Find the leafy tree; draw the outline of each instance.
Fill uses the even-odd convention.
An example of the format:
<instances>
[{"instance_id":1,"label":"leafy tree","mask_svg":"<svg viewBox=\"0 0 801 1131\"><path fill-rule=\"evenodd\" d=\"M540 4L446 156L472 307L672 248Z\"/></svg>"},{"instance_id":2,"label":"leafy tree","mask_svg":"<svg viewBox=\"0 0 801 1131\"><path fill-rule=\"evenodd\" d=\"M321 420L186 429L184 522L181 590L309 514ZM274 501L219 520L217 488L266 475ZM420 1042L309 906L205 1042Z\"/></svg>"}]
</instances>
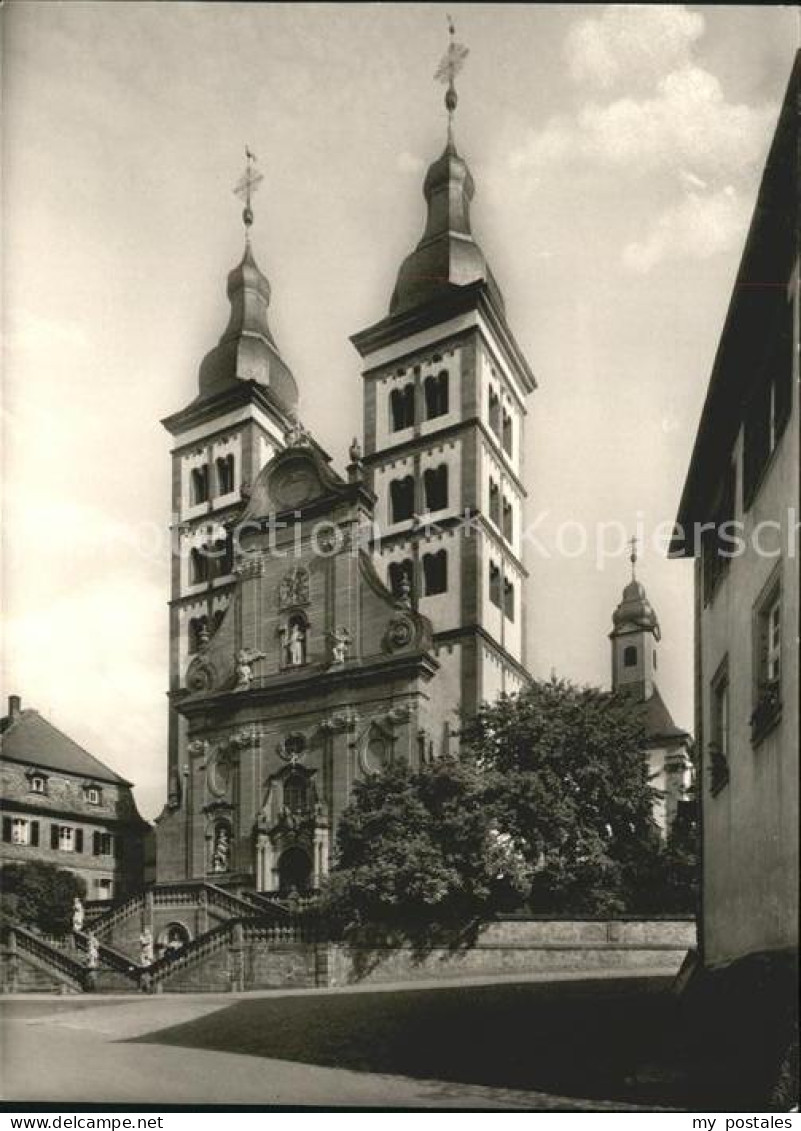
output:
<instances>
[{"instance_id":1,"label":"leafy tree","mask_svg":"<svg viewBox=\"0 0 801 1131\"><path fill-rule=\"evenodd\" d=\"M514 837L534 871L530 900L532 910L583 913L612 913L625 909L632 880L643 854L651 856L658 837L651 814L655 793L648 780L643 717L628 697L555 679L537 682L514 698L506 697L483 707L462 731L462 755L473 759L483 773L486 804L502 827Z\"/></svg>"},{"instance_id":2,"label":"leafy tree","mask_svg":"<svg viewBox=\"0 0 801 1131\"><path fill-rule=\"evenodd\" d=\"M4 917L8 917L50 934L63 934L71 929L73 902L76 896L84 900L86 893L86 884L81 878L69 871L44 862L6 864L0 873L0 887Z\"/></svg>"},{"instance_id":3,"label":"leafy tree","mask_svg":"<svg viewBox=\"0 0 801 1131\"><path fill-rule=\"evenodd\" d=\"M458 941L462 931L507 903L518 903L528 886L528 868L510 837L499 828L484 803L483 776L474 762L446 758L416 770L399 764L355 784L353 799L342 815L338 828L337 861L329 878L325 898L325 910L349 936L386 943L405 939L422 946L441 940Z\"/></svg>"},{"instance_id":4,"label":"leafy tree","mask_svg":"<svg viewBox=\"0 0 801 1131\"><path fill-rule=\"evenodd\" d=\"M469 938L470 931L499 912L526 905L536 913L609 914L626 911L686 910L694 868L693 844L687 838L663 845L652 817L656 791L649 783L643 715L630 698L553 678L483 707L463 725L460 759L445 759L415 770L398 765L358 783L337 829L338 859L328 880L323 909L349 935L383 942L411 940L418 946Z\"/></svg>"}]
</instances>

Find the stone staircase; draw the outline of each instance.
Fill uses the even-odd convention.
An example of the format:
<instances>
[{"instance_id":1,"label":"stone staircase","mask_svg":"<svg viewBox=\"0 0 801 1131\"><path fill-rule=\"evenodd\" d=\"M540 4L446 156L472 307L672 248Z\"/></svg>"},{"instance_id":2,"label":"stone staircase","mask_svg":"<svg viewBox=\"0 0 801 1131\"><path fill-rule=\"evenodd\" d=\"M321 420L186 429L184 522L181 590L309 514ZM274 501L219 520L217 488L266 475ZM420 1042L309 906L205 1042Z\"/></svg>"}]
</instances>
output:
<instances>
[{"instance_id":1,"label":"stone staircase","mask_svg":"<svg viewBox=\"0 0 801 1131\"><path fill-rule=\"evenodd\" d=\"M79 933L62 938L41 935L18 923L9 923L4 928L2 941L3 961L3 988L6 993L17 990L71 992L75 993L89 990L123 992L137 991L139 987L139 977L129 958L101 944L99 950L97 967L91 971L87 963L88 937Z\"/></svg>"}]
</instances>

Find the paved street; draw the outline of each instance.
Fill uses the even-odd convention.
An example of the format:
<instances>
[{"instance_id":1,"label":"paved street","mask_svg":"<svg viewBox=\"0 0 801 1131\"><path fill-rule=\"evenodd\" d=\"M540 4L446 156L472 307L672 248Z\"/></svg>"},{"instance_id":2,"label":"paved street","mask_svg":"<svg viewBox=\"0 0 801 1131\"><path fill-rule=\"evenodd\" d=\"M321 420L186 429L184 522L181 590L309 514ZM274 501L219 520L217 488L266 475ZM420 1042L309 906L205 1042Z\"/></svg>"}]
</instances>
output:
<instances>
[{"instance_id":1,"label":"paved street","mask_svg":"<svg viewBox=\"0 0 801 1131\"><path fill-rule=\"evenodd\" d=\"M368 992L368 987L352 990L328 991L272 991L257 995L197 995L73 998L18 996L0 1001L3 1021L3 1098L9 1101L64 1103L103 1102L114 1104L214 1104L341 1106L534 1110L638 1110L628 1105L570 1099L536 1092L356 1071L273 1058L160 1043L148 1043L148 1035L196 1021L227 1008L237 1001L317 995L321 997ZM401 987L381 987L388 994Z\"/></svg>"}]
</instances>

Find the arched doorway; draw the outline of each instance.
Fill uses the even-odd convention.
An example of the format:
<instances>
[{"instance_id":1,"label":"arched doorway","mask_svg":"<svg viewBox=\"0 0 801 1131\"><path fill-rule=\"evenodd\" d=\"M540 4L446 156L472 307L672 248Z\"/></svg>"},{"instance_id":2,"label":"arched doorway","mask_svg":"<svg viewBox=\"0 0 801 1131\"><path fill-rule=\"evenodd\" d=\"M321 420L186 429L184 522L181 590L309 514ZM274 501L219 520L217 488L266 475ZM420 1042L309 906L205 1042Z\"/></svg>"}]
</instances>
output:
<instances>
[{"instance_id":1,"label":"arched doorway","mask_svg":"<svg viewBox=\"0 0 801 1131\"><path fill-rule=\"evenodd\" d=\"M297 847L293 847L284 851L279 859L278 865L279 875L279 892L283 895L289 894L293 888L299 893L307 892L310 888L312 869L312 863L307 851Z\"/></svg>"},{"instance_id":2,"label":"arched doorway","mask_svg":"<svg viewBox=\"0 0 801 1131\"><path fill-rule=\"evenodd\" d=\"M167 954L175 955L191 941L191 934L188 928L181 922L171 922L160 931L157 941L157 951L159 956Z\"/></svg>"}]
</instances>

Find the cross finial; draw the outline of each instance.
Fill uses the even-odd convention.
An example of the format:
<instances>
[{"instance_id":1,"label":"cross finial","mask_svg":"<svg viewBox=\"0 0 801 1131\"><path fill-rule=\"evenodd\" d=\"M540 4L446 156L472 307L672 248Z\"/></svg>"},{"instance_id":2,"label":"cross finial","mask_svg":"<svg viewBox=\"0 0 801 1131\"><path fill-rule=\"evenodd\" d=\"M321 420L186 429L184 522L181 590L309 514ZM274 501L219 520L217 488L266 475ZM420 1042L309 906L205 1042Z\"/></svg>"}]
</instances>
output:
<instances>
[{"instance_id":1,"label":"cross finial","mask_svg":"<svg viewBox=\"0 0 801 1131\"><path fill-rule=\"evenodd\" d=\"M448 141L452 144L452 124L453 114L457 106L458 98L454 83L455 76L462 68L470 50L455 40L455 25L450 13L447 16L449 39L448 47L439 64L434 76L435 80L446 84L445 104L448 112Z\"/></svg>"},{"instance_id":2,"label":"cross finial","mask_svg":"<svg viewBox=\"0 0 801 1131\"><path fill-rule=\"evenodd\" d=\"M251 205L252 195L257 189L264 177L256 168L256 157L246 144L245 148L246 162L246 169L233 191L238 196L244 201L242 216L246 231L246 237L249 238L249 229L252 225L254 217Z\"/></svg>"},{"instance_id":3,"label":"cross finial","mask_svg":"<svg viewBox=\"0 0 801 1131\"><path fill-rule=\"evenodd\" d=\"M638 542L636 536L632 536L628 543L630 550L629 558L632 569L632 580L636 580L636 571L635 569L638 558L637 549Z\"/></svg>"}]
</instances>

